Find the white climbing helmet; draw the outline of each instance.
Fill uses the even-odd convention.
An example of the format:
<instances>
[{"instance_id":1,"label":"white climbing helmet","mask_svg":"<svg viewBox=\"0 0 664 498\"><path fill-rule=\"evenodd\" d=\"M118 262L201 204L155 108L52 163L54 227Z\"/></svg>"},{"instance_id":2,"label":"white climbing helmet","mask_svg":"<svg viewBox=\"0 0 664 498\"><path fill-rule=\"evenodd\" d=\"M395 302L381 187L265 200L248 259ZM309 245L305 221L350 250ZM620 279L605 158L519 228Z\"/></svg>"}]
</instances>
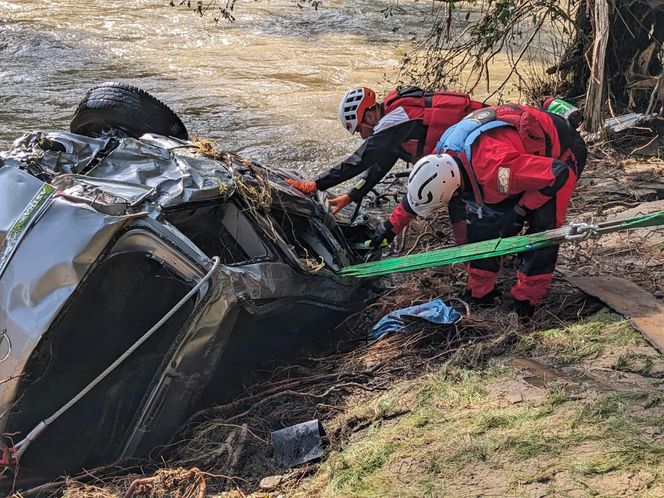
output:
<instances>
[{"instance_id":1,"label":"white climbing helmet","mask_svg":"<svg viewBox=\"0 0 664 498\"><path fill-rule=\"evenodd\" d=\"M356 131L363 118L365 111L376 104L376 95L374 91L367 87L358 87L348 91L342 99L339 106L339 118L344 128L352 134Z\"/></svg>"},{"instance_id":2,"label":"white climbing helmet","mask_svg":"<svg viewBox=\"0 0 664 498\"><path fill-rule=\"evenodd\" d=\"M426 217L436 208L448 203L454 193L461 186L461 174L457 163L454 158L447 154L440 155L428 155L420 159L414 166L408 180L407 200L412 210L419 216Z\"/></svg>"}]
</instances>

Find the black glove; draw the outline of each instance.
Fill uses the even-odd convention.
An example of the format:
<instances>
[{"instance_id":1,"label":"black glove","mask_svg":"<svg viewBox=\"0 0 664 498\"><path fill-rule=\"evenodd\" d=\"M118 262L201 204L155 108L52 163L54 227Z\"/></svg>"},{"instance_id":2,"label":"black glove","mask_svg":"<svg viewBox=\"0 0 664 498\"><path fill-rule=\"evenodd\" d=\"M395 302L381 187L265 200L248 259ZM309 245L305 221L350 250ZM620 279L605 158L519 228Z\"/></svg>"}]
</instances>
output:
<instances>
[{"instance_id":1,"label":"black glove","mask_svg":"<svg viewBox=\"0 0 664 498\"><path fill-rule=\"evenodd\" d=\"M523 228L524 223L527 212L525 208L517 204L511 209L506 212L500 218L498 222L499 224L497 231L500 237L511 237L519 234Z\"/></svg>"},{"instance_id":2,"label":"black glove","mask_svg":"<svg viewBox=\"0 0 664 498\"><path fill-rule=\"evenodd\" d=\"M391 243L397 235L393 231L393 224L389 220L385 220L379 226L374 236L368 243L369 247L374 250L385 247Z\"/></svg>"}]
</instances>

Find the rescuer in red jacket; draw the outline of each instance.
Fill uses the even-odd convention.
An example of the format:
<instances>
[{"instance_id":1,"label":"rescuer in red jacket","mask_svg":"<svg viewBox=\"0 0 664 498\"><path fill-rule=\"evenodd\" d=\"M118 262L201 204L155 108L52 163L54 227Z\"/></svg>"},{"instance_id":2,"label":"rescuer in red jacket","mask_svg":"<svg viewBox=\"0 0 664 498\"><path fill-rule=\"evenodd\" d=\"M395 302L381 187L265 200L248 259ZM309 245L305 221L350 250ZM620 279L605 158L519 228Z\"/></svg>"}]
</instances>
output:
<instances>
[{"instance_id":1,"label":"rescuer in red jacket","mask_svg":"<svg viewBox=\"0 0 664 498\"><path fill-rule=\"evenodd\" d=\"M389 242L416 216L426 216L437 207L447 203L456 241L461 244L517 235L527 222L527 233L534 233L562 226L569 202L586 161L586 146L578 132L563 117L530 107L513 105L480 108L446 131L436 147L436 154L424 157L415 165L410 175L407 194L370 243L375 248ZM549 289L559 247L553 246L517 255L517 280L511 291L516 311L522 316L531 316ZM495 285L501 259L493 257L467 263L469 295L475 303L491 304L496 296Z\"/></svg>"},{"instance_id":2,"label":"rescuer in red jacket","mask_svg":"<svg viewBox=\"0 0 664 498\"><path fill-rule=\"evenodd\" d=\"M321 175L314 181L285 180L290 184L305 193L328 189L365 172L349 193L330 199L330 204L336 213L351 202L357 202L383 178L400 158L409 163L413 163L432 150L443 132L473 111L482 107L482 103L471 100L467 94L454 92L426 91L416 87L408 87L390 92L382 102L377 102L375 92L366 87L350 89L340 102L339 117L343 127L353 135L357 130L365 141L351 156Z\"/></svg>"}]
</instances>

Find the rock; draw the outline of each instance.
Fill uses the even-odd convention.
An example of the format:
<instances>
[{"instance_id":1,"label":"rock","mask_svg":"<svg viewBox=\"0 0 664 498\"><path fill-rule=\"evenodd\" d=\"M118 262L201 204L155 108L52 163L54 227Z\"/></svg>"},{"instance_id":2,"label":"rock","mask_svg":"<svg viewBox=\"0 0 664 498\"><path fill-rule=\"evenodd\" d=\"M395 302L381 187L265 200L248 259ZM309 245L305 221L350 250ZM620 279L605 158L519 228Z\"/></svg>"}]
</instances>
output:
<instances>
[{"instance_id":1,"label":"rock","mask_svg":"<svg viewBox=\"0 0 664 498\"><path fill-rule=\"evenodd\" d=\"M265 477L261 480L259 484L259 488L263 490L272 490L279 486L283 480L283 475L277 475L275 476L269 476Z\"/></svg>"},{"instance_id":2,"label":"rock","mask_svg":"<svg viewBox=\"0 0 664 498\"><path fill-rule=\"evenodd\" d=\"M521 403L524 401L523 396L523 394L519 392L513 392L511 393L506 393L505 396L505 400L510 404L516 404Z\"/></svg>"}]
</instances>

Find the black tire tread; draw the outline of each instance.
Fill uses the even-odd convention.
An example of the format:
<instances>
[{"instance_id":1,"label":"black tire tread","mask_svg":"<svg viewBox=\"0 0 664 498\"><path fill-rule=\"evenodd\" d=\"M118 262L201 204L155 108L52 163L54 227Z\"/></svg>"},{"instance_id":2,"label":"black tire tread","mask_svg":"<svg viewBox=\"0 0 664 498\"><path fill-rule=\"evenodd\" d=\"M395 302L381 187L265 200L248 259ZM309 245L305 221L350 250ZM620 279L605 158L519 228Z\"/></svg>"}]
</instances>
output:
<instances>
[{"instance_id":1,"label":"black tire tread","mask_svg":"<svg viewBox=\"0 0 664 498\"><path fill-rule=\"evenodd\" d=\"M145 133L154 133L188 140L188 134L184 125L174 111L161 101L147 92L135 86L117 82L108 82L91 88L78 106L70 125L70 129L74 133L93 136L98 136L104 125L117 126L136 138Z\"/></svg>"}]
</instances>

